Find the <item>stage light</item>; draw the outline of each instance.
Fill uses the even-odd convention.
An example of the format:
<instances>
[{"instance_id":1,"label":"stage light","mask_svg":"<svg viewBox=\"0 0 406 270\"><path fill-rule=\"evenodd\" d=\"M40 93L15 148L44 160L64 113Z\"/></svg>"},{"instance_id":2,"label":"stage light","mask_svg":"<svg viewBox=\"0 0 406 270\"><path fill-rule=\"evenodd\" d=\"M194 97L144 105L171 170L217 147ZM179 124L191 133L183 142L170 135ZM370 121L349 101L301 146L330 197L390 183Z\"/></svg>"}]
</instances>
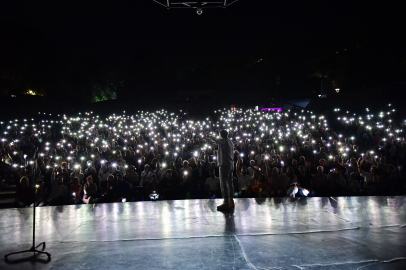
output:
<instances>
[{"instance_id":1,"label":"stage light","mask_svg":"<svg viewBox=\"0 0 406 270\"><path fill-rule=\"evenodd\" d=\"M196 12L198 15L202 15L203 11L203 9L201 8L197 8Z\"/></svg>"}]
</instances>

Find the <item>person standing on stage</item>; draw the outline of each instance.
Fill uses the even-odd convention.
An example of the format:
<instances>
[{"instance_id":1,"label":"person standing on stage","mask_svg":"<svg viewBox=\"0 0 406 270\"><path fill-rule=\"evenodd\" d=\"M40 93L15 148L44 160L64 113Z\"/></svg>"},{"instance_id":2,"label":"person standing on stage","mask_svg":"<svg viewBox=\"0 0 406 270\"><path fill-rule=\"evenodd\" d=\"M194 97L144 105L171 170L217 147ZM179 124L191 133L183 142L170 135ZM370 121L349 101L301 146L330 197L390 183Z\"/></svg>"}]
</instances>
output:
<instances>
[{"instance_id":1,"label":"person standing on stage","mask_svg":"<svg viewBox=\"0 0 406 270\"><path fill-rule=\"evenodd\" d=\"M219 168L220 184L221 190L224 200L223 204L219 205L216 210L220 211L227 210L234 207L234 202L233 198L234 194L233 179L233 167L234 153L234 149L232 141L228 137L228 132L225 130L221 130L219 139L210 135L209 138L218 144L217 161Z\"/></svg>"}]
</instances>

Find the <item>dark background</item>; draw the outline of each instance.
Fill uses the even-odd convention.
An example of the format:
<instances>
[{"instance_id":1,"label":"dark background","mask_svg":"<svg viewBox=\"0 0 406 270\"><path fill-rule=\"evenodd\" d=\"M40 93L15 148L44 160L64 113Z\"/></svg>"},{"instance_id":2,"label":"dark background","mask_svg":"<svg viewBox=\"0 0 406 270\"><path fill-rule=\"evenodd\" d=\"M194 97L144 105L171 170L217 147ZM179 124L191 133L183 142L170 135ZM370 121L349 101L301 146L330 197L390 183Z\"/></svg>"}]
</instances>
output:
<instances>
[{"instance_id":1,"label":"dark background","mask_svg":"<svg viewBox=\"0 0 406 270\"><path fill-rule=\"evenodd\" d=\"M117 0L113 1L9 1L0 3L0 95L4 98L25 93L30 89L37 94L49 98L42 103L47 106L49 100L58 100L67 108L74 105L113 98L142 105L157 104L180 99L178 91L200 91L209 89L215 91L219 101L232 97L232 102L241 102L250 97L262 100L266 99L311 98L319 95L322 83L325 93L334 92L334 88L340 88L343 95L357 95L366 90L381 94L385 87L402 84L406 81L405 21L403 15L405 9L402 1L369 2L359 1L296 1L240 0L225 9L205 9L200 17L191 9L167 9L149 0L128 1Z\"/></svg>"}]
</instances>

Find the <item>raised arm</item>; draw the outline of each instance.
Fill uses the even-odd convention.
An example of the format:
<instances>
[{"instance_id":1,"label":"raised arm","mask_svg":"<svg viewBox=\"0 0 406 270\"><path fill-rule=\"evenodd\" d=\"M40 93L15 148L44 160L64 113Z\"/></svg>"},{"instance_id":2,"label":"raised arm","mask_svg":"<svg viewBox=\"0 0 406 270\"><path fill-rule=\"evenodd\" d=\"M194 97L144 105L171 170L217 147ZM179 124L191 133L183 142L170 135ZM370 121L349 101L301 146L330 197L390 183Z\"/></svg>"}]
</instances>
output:
<instances>
[{"instance_id":1,"label":"raised arm","mask_svg":"<svg viewBox=\"0 0 406 270\"><path fill-rule=\"evenodd\" d=\"M209 135L209 136L207 137L216 143L220 145L221 145L225 144L225 140L221 138L218 138L214 136Z\"/></svg>"}]
</instances>

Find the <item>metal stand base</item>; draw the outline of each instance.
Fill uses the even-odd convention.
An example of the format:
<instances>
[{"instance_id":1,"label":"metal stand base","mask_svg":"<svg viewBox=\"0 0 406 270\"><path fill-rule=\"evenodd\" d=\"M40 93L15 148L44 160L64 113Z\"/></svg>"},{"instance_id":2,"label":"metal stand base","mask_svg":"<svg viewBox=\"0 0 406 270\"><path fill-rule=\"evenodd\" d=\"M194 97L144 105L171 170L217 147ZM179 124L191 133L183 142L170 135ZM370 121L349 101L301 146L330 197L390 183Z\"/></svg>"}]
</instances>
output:
<instances>
[{"instance_id":1,"label":"metal stand base","mask_svg":"<svg viewBox=\"0 0 406 270\"><path fill-rule=\"evenodd\" d=\"M28 250L21 251L15 252L10 253L5 255L4 257L6 261L9 261L8 256L16 254L26 253L29 252L33 252L34 254L35 255L31 257L33 261L37 260L37 256L36 258L35 253L45 254L48 256L48 260L46 261L50 261L51 259L51 254L43 251L44 250L46 246L45 242L41 242L38 246L35 247L33 246ZM42 245L43 247L42 246L42 251L37 249Z\"/></svg>"},{"instance_id":2,"label":"metal stand base","mask_svg":"<svg viewBox=\"0 0 406 270\"><path fill-rule=\"evenodd\" d=\"M34 199L33 209L33 221L32 242L32 246L29 250L25 250L11 253L4 255L6 263L7 262L11 262L8 260L8 256L16 254L31 252L34 252L33 256L22 260L17 260L12 262L17 263L23 261L33 261L44 262L44 260L37 257L36 253L42 254L46 254L48 257L46 262L49 262L51 259L51 254L43 251L45 248L45 242L43 242L36 246L35 243L35 230L36 226L35 222L36 218L36 210L35 201ZM37 172L37 154L38 153L34 154L35 159L34 160L34 183L33 188L37 187L36 186L37 180L36 174ZM42 251L36 249L42 245ZM34 198L35 198L35 192L34 194Z\"/></svg>"}]
</instances>

